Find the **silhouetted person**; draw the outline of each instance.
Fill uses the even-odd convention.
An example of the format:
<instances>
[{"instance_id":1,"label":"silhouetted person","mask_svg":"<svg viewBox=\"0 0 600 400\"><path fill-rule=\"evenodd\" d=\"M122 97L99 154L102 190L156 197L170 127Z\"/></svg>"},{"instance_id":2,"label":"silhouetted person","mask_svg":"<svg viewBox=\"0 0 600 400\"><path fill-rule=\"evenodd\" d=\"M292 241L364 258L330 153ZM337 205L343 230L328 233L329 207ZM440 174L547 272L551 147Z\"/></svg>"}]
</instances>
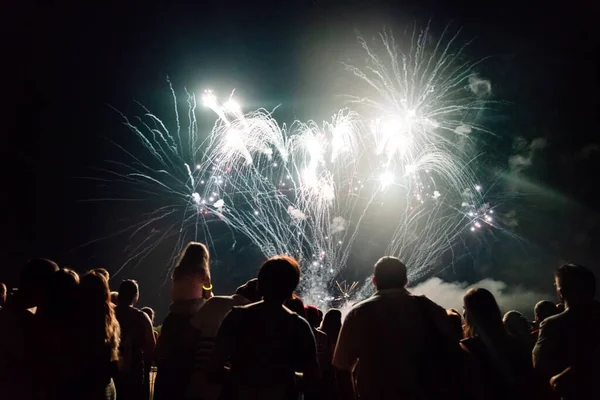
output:
<instances>
[{"instance_id":1,"label":"silhouetted person","mask_svg":"<svg viewBox=\"0 0 600 400\"><path fill-rule=\"evenodd\" d=\"M35 259L27 263L22 270L20 276L20 287L7 299L7 303L0 313L0 394L9 399L31 399L42 390L41 383L43 379L38 376L42 373L38 361L40 351L44 348L40 341L45 332L38 328L45 326L49 291L49 284L51 276L59 269L55 262L45 259ZM30 311L36 306L36 316Z\"/></svg>"},{"instance_id":2,"label":"silhouetted person","mask_svg":"<svg viewBox=\"0 0 600 400\"><path fill-rule=\"evenodd\" d=\"M90 271L101 275L105 278L107 282L110 282L110 275L108 271L104 268L96 268Z\"/></svg>"},{"instance_id":3,"label":"silhouetted person","mask_svg":"<svg viewBox=\"0 0 600 400\"><path fill-rule=\"evenodd\" d=\"M163 323L156 348L157 372L154 390L154 400L178 400L184 398L189 385L194 366L195 352L199 338L199 332L191 325L191 319L212 295L212 288L209 265L209 252L205 245L195 242L190 242L183 251L177 264L172 273L172 302L169 313Z\"/></svg>"},{"instance_id":4,"label":"silhouetted person","mask_svg":"<svg viewBox=\"0 0 600 400\"><path fill-rule=\"evenodd\" d=\"M155 329L154 331L155 316L155 312L151 307L145 306L140 309L140 311L146 314L150 320L153 327L153 331L155 339L155 341L158 337L158 333Z\"/></svg>"},{"instance_id":5,"label":"silhouetted person","mask_svg":"<svg viewBox=\"0 0 600 400\"><path fill-rule=\"evenodd\" d=\"M48 303L47 314L48 319L44 331L43 353L39 361L44 371L41 377L46 381L46 392L49 398L61 399L69 396L71 388L74 383L73 378L77 373L79 368L77 356L79 349L75 344L80 333L77 327L80 306L79 291L80 276L74 271L66 268L61 268L52 275L49 280L50 295Z\"/></svg>"},{"instance_id":6,"label":"silhouetted person","mask_svg":"<svg viewBox=\"0 0 600 400\"><path fill-rule=\"evenodd\" d=\"M544 300L539 302L535 305L534 309L535 325L539 328L540 324L547 318L555 315L560 312L552 301Z\"/></svg>"},{"instance_id":7,"label":"silhouetted person","mask_svg":"<svg viewBox=\"0 0 600 400\"><path fill-rule=\"evenodd\" d=\"M234 306L240 306L258 302L262 297L258 288L258 279L254 278L237 288L236 293L231 296L212 296L201 309L192 317L191 322L194 328L197 329L200 335L195 352L194 370L187 395L187 399L192 399L211 400L219 398L222 390L222 385L207 381L205 371L214 349L219 328L223 320Z\"/></svg>"},{"instance_id":8,"label":"silhouetted person","mask_svg":"<svg viewBox=\"0 0 600 400\"><path fill-rule=\"evenodd\" d=\"M116 392L112 378L116 373L117 365L119 358L120 327L114 313L114 308L110 302L110 292L107 280L100 274L92 272L83 276L79 285L80 299L80 306L77 324L78 330L78 337L74 345L77 349L76 354L76 375L72 377L73 384L68 388L71 393L63 395L65 399L83 399L116 400Z\"/></svg>"},{"instance_id":9,"label":"silhouetted person","mask_svg":"<svg viewBox=\"0 0 600 400\"><path fill-rule=\"evenodd\" d=\"M351 371L356 375L356 390L361 399L377 400L416 399L428 399L436 397L429 390L434 386L432 374L436 363L440 362L447 354L434 349L436 343L445 343L452 339L452 328L445 310L424 296L413 296L405 288L408 282L406 266L398 259L393 257L383 257L375 264L373 281L378 291L370 298L354 306L346 317L341 329L332 364L340 370L345 372L338 375L338 382L345 398L352 398ZM441 388L443 382L437 381L435 385ZM446 396L452 395L446 391Z\"/></svg>"},{"instance_id":10,"label":"silhouetted person","mask_svg":"<svg viewBox=\"0 0 600 400\"><path fill-rule=\"evenodd\" d=\"M120 373L115 382L118 396L121 400L136 400L147 399L149 395L149 384L145 384L145 380L150 376L144 371L152 366L155 340L152 324L149 317L144 313L134 307L139 298L139 288L137 282L132 280L126 280L119 286L119 304L114 310L121 329L120 356L122 364Z\"/></svg>"},{"instance_id":11,"label":"silhouetted person","mask_svg":"<svg viewBox=\"0 0 600 400\"><path fill-rule=\"evenodd\" d=\"M529 352L531 352L535 343L531 335L531 327L529 322L520 312L512 310L506 313L503 318L503 324L508 335L516 340Z\"/></svg>"},{"instance_id":12,"label":"silhouetted person","mask_svg":"<svg viewBox=\"0 0 600 400\"><path fill-rule=\"evenodd\" d=\"M319 312L319 309L314 306L305 306L305 311L306 319L313 330L317 348L317 357L319 364L321 376L321 381L313 399L329 399L327 392L328 392L328 384L333 383L326 380L332 380L332 370L333 368L331 364L333 355L327 334L326 334L318 329L322 321L322 313Z\"/></svg>"},{"instance_id":13,"label":"silhouetted person","mask_svg":"<svg viewBox=\"0 0 600 400\"><path fill-rule=\"evenodd\" d=\"M550 381L557 392L565 399L585 399L600 398L600 307L594 300L596 282L593 273L583 266L567 264L558 268L555 275L555 283L558 295L565 308L563 313L545 319L541 325L538 339L533 352L534 368Z\"/></svg>"},{"instance_id":14,"label":"silhouetted person","mask_svg":"<svg viewBox=\"0 0 600 400\"><path fill-rule=\"evenodd\" d=\"M470 359L474 366L471 376L472 383L479 384L478 392L483 399L525 399L529 400L537 398L536 387L528 351L515 339L510 337L504 328L501 313L493 294L482 288L473 288L468 291L464 297L464 306L465 338L460 342L463 349L470 355Z\"/></svg>"},{"instance_id":15,"label":"silhouetted person","mask_svg":"<svg viewBox=\"0 0 600 400\"><path fill-rule=\"evenodd\" d=\"M305 306L305 311L306 319L313 330L315 337L317 348L317 356L322 375L327 370L331 368L332 355L331 346L327 334L318 329L322 321L322 317L320 316L318 308L314 306Z\"/></svg>"},{"instance_id":16,"label":"silhouetted person","mask_svg":"<svg viewBox=\"0 0 600 400\"><path fill-rule=\"evenodd\" d=\"M0 312L4 306L5 306L7 294L7 288L5 284L0 282Z\"/></svg>"},{"instance_id":17,"label":"silhouetted person","mask_svg":"<svg viewBox=\"0 0 600 400\"><path fill-rule=\"evenodd\" d=\"M342 312L338 309L332 308L327 311L324 316L320 328L321 331L327 334L330 343L332 347L332 351L334 350L338 339L339 332L341 328L342 324Z\"/></svg>"},{"instance_id":18,"label":"silhouetted person","mask_svg":"<svg viewBox=\"0 0 600 400\"><path fill-rule=\"evenodd\" d=\"M305 319L306 319L305 307L304 303L301 298L294 294L290 297L290 298L285 301L284 306L288 308L291 311L296 313L301 317Z\"/></svg>"},{"instance_id":19,"label":"silhouetted person","mask_svg":"<svg viewBox=\"0 0 600 400\"><path fill-rule=\"evenodd\" d=\"M453 329L453 334L457 341L461 340L463 337L463 323L461 314L455 309L447 309L446 312L448 316Z\"/></svg>"},{"instance_id":20,"label":"silhouetted person","mask_svg":"<svg viewBox=\"0 0 600 400\"><path fill-rule=\"evenodd\" d=\"M226 361L230 364L228 393L231 399L282 400L296 400L298 395L295 380L295 372L302 372L309 393L318 380L319 373L314 336L308 323L283 305L292 295L299 282L300 276L299 265L292 257L278 256L268 260L262 265L258 277L258 285L264 301L244 306L234 308L223 321L219 330L215 349L210 364L211 374L218 376L224 372Z\"/></svg>"},{"instance_id":21,"label":"silhouetted person","mask_svg":"<svg viewBox=\"0 0 600 400\"><path fill-rule=\"evenodd\" d=\"M327 335L330 348L330 354L333 355L342 324L342 312L338 309L332 308L327 311L324 316L319 329ZM324 389L324 393L323 398L331 400L335 400L339 398L335 376L335 372L333 368L324 370L322 378Z\"/></svg>"},{"instance_id":22,"label":"silhouetted person","mask_svg":"<svg viewBox=\"0 0 600 400\"><path fill-rule=\"evenodd\" d=\"M118 304L118 291L111 291L110 294L111 303L115 306L119 305Z\"/></svg>"}]
</instances>

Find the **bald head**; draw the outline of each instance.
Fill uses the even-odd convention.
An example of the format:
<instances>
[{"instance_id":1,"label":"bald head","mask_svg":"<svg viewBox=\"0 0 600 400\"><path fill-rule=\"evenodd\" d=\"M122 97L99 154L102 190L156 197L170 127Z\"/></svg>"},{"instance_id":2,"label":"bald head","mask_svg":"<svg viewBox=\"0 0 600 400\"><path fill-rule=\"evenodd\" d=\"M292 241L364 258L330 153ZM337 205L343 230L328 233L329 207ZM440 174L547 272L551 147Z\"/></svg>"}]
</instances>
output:
<instances>
[{"instance_id":1,"label":"bald head","mask_svg":"<svg viewBox=\"0 0 600 400\"><path fill-rule=\"evenodd\" d=\"M378 290L395 289L400 289L405 287L408 283L406 266L396 257L381 257L374 266L374 284Z\"/></svg>"}]
</instances>

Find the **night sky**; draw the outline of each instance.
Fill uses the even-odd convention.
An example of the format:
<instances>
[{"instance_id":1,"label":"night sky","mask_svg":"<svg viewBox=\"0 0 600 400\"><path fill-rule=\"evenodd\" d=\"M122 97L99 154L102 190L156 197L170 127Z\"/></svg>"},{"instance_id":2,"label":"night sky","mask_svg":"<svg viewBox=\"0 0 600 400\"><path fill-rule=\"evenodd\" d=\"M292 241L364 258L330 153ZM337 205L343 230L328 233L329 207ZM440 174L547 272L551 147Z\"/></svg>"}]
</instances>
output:
<instances>
[{"instance_id":1,"label":"night sky","mask_svg":"<svg viewBox=\"0 0 600 400\"><path fill-rule=\"evenodd\" d=\"M443 272L445 280L474 280L489 277L546 290L552 282L551 270L561 261L575 261L591 266L600 277L595 249L600 245L598 198L600 144L597 119L597 9L583 1L559 2L389 1L288 1L275 2L178 1L157 5L142 1L127 1L94 5L63 2L23 2L3 7L4 25L2 72L4 85L2 137L2 219L3 235L0 280L16 287L18 268L29 258L43 256L80 271L101 266L115 272L123 260L124 236L90 246L77 246L119 229L118 219L137 210L115 205L82 202L102 194L97 185L86 178L116 154L109 140L125 140L128 133L110 105L131 116L139 111L134 102L139 101L167 121L173 114L166 76L177 91L212 88L224 95L235 89L246 100L246 109L281 105L283 120L325 118L340 105L338 97L348 81L339 62L349 60L357 52L356 30L371 36L386 25L400 33L414 22L422 26L431 18L434 35L448 23L463 29L461 36L475 39L467 54L474 59L490 56L477 71L492 82L494 99L504 102L486 120L496 135L480 143L490 169L503 178L504 191L520 194L503 205L505 213L515 209L514 240L492 237L471 260ZM126 269L110 283L115 289L123 278L135 278L141 283L143 305L153 306L163 316L167 308L165 251L156 253L139 266ZM217 293L226 294L254 274L261 257L247 246L233 254L224 253L213 267ZM509 161L516 138L543 138L548 145L534 155L531 165L517 173L511 171ZM368 253L358 262L366 271L381 254ZM207 127L215 120L207 114Z\"/></svg>"}]
</instances>

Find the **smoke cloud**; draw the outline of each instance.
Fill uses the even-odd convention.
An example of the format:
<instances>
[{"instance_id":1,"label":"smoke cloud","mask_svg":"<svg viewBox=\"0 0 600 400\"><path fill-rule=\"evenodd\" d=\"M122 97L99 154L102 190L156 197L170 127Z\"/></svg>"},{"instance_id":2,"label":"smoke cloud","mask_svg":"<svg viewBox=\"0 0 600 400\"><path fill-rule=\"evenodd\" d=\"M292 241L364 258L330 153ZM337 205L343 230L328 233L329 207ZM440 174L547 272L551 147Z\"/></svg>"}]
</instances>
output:
<instances>
[{"instance_id":1,"label":"smoke cloud","mask_svg":"<svg viewBox=\"0 0 600 400\"><path fill-rule=\"evenodd\" d=\"M291 217L298 220L302 220L306 219L306 215L299 209L295 208L291 206L288 206L288 210L287 210Z\"/></svg>"},{"instance_id":2,"label":"smoke cloud","mask_svg":"<svg viewBox=\"0 0 600 400\"><path fill-rule=\"evenodd\" d=\"M492 89L491 86L491 81L487 80L481 78L476 75L471 75L473 76L469 76L468 82L469 84L469 88L475 95L479 97L483 97L489 95Z\"/></svg>"},{"instance_id":3,"label":"smoke cloud","mask_svg":"<svg viewBox=\"0 0 600 400\"><path fill-rule=\"evenodd\" d=\"M331 224L331 234L334 234L345 230L346 228L346 221L341 217L334 217Z\"/></svg>"},{"instance_id":4,"label":"smoke cloud","mask_svg":"<svg viewBox=\"0 0 600 400\"><path fill-rule=\"evenodd\" d=\"M525 139L521 137L517 137L513 145L513 148L516 154L510 157L508 161L510 167L512 171L518 173L532 165L534 157L537 153L545 148L547 144L547 140L544 138L535 138L530 143Z\"/></svg>"},{"instance_id":5,"label":"smoke cloud","mask_svg":"<svg viewBox=\"0 0 600 400\"><path fill-rule=\"evenodd\" d=\"M552 294L529 290L519 285L509 286L504 282L491 279L485 279L470 285L466 283L456 282L445 282L436 277L434 277L410 289L413 294L425 295L432 300L445 308L453 308L462 313L463 297L469 288L476 287L485 288L493 294L503 314L512 310L517 310L529 318L533 319L533 309L536 303L541 300L548 300L555 301L556 296Z\"/></svg>"}]
</instances>

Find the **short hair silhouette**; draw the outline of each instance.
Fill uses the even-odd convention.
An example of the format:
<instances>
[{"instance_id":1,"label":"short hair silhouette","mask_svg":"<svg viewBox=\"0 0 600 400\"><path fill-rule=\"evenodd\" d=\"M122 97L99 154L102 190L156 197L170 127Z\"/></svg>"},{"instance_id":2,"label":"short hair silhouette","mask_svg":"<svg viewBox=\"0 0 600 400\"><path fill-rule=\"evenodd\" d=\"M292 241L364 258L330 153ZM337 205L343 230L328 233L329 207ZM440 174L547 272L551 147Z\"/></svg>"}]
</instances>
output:
<instances>
[{"instance_id":1,"label":"short hair silhouette","mask_svg":"<svg viewBox=\"0 0 600 400\"><path fill-rule=\"evenodd\" d=\"M534 314L536 323L541 323L547 318L554 315L558 314L559 310L553 302L546 300L542 300L537 303L534 308Z\"/></svg>"},{"instance_id":2,"label":"short hair silhouette","mask_svg":"<svg viewBox=\"0 0 600 400\"><path fill-rule=\"evenodd\" d=\"M253 278L237 288L236 294L242 296L252 303L257 302L261 300L262 296L258 288L258 278Z\"/></svg>"},{"instance_id":3,"label":"short hair silhouette","mask_svg":"<svg viewBox=\"0 0 600 400\"><path fill-rule=\"evenodd\" d=\"M306 306L305 307L305 317L311 327L315 328L315 329L319 327L322 321L322 317L320 316L318 308L314 306L310 305Z\"/></svg>"},{"instance_id":4,"label":"short hair silhouette","mask_svg":"<svg viewBox=\"0 0 600 400\"><path fill-rule=\"evenodd\" d=\"M139 288L137 282L134 280L126 280L121 283L119 288L119 292L118 296L119 300L119 305L123 305L127 306L132 305L136 302L139 294Z\"/></svg>"},{"instance_id":5,"label":"short hair silhouette","mask_svg":"<svg viewBox=\"0 0 600 400\"><path fill-rule=\"evenodd\" d=\"M299 282L300 278L300 268L298 263L294 258L287 256L275 256L266 261L261 267L258 276L258 283L259 289L265 301L276 301L282 303L291 297Z\"/></svg>"},{"instance_id":6,"label":"short hair silhouette","mask_svg":"<svg viewBox=\"0 0 600 400\"><path fill-rule=\"evenodd\" d=\"M408 283L406 266L398 258L386 256L379 259L374 267L374 276L375 284L378 290L395 289L404 288Z\"/></svg>"},{"instance_id":7,"label":"short hair silhouette","mask_svg":"<svg viewBox=\"0 0 600 400\"><path fill-rule=\"evenodd\" d=\"M209 262L210 258L208 249L204 244L197 242L189 242L183 251L177 264L173 271L172 279L176 281L188 277L196 277L202 279L210 278Z\"/></svg>"},{"instance_id":8,"label":"short hair silhouette","mask_svg":"<svg viewBox=\"0 0 600 400\"><path fill-rule=\"evenodd\" d=\"M284 305L287 308L293 312L304 318L306 318L306 312L304 303L301 298L297 296L294 294L291 295L293 296L285 300Z\"/></svg>"},{"instance_id":9,"label":"short hair silhouette","mask_svg":"<svg viewBox=\"0 0 600 400\"><path fill-rule=\"evenodd\" d=\"M592 271L583 266L574 264L564 264L557 269L555 276L557 280L557 288L560 294L567 302L580 301L591 301L595 295L596 286L595 277Z\"/></svg>"},{"instance_id":10,"label":"short hair silhouette","mask_svg":"<svg viewBox=\"0 0 600 400\"><path fill-rule=\"evenodd\" d=\"M50 260L41 258L31 260L27 263L21 272L20 279L21 288L32 286L46 285L49 279L59 268L57 264Z\"/></svg>"},{"instance_id":11,"label":"short hair silhouette","mask_svg":"<svg viewBox=\"0 0 600 400\"><path fill-rule=\"evenodd\" d=\"M503 320L503 324L508 335L515 337L519 337L529 335L530 331L529 323L525 317L519 312L515 310L511 310L504 315Z\"/></svg>"}]
</instances>

